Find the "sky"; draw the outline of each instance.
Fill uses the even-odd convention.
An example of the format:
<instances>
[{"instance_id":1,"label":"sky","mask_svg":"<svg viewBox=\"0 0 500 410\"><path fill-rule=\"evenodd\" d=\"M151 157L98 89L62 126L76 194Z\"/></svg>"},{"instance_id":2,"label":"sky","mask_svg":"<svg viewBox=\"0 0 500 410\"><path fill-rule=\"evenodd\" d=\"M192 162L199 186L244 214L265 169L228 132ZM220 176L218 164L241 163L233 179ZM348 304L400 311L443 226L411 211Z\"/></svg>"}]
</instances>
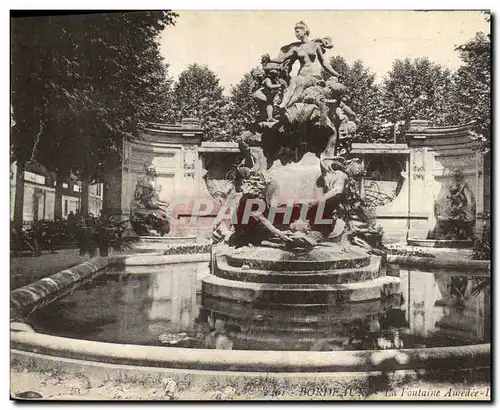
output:
<instances>
[{"instance_id":1,"label":"sky","mask_svg":"<svg viewBox=\"0 0 500 410\"><path fill-rule=\"evenodd\" d=\"M329 36L333 39L334 47L326 52L327 56L342 55L349 64L360 58L376 74L378 82L389 71L395 59L426 57L453 70L460 66L461 61L455 47L471 39L477 31L489 32L489 25L480 11L350 11L302 10L280 11L216 11L175 10L179 15L176 25L167 27L160 38L161 51L169 65L169 72L175 80L188 65L195 63L206 65L218 75L225 90L225 95L229 93L231 84L236 85L245 73L259 64L261 55L265 53L275 56L280 47L295 41L294 26L297 21L304 20L310 28L312 39Z\"/></svg>"}]
</instances>

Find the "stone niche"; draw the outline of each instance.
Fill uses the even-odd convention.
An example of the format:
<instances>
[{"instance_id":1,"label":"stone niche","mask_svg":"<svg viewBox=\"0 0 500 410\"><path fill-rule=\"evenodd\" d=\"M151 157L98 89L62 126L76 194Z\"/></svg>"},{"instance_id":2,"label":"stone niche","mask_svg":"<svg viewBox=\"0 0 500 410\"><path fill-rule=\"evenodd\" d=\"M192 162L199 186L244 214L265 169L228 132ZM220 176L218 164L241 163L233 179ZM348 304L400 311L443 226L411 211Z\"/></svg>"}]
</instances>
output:
<instances>
[{"instance_id":1,"label":"stone niche","mask_svg":"<svg viewBox=\"0 0 500 410\"><path fill-rule=\"evenodd\" d=\"M199 121L195 119L184 119L179 125L150 123L141 132L141 138L124 143L122 159L116 161L115 165L107 173L107 179L105 183L104 202L103 210L106 214L118 216L123 219L129 217L130 209L138 179L145 174L145 165L153 165L158 173L157 182L161 189L159 193L159 199L166 202L174 200L183 200L188 203L184 206L176 207L176 218L189 213L190 202L195 198L210 198L204 182L199 150L203 134Z\"/></svg>"},{"instance_id":2,"label":"stone niche","mask_svg":"<svg viewBox=\"0 0 500 410\"><path fill-rule=\"evenodd\" d=\"M484 214L484 181L483 154L477 150L476 141L471 138L471 131L473 124L449 127L430 127L428 121L420 120L411 121L406 137L410 151L410 161L408 173L409 185L409 215L422 217L410 225L409 238L428 239L438 239L433 237L435 231L439 228L438 219L444 212L445 202L457 181L457 174L459 174L461 186L465 186L468 202L468 211L473 212L475 221L472 229L477 235L483 229L478 217Z\"/></svg>"}]
</instances>

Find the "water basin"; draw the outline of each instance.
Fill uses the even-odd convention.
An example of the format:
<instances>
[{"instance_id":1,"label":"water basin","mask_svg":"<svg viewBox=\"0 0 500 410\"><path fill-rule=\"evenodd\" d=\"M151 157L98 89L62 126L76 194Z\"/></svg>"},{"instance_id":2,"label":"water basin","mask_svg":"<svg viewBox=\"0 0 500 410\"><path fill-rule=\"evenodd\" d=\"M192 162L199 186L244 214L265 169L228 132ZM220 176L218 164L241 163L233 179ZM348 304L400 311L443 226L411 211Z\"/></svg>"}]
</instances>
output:
<instances>
[{"instance_id":1,"label":"water basin","mask_svg":"<svg viewBox=\"0 0 500 410\"><path fill-rule=\"evenodd\" d=\"M201 299L201 280L209 274L208 262L170 264L161 272L136 274L117 271L111 267L103 274L56 301L32 313L27 319L36 332L56 336L102 342L152 346L231 349L236 350L301 350L312 351L355 350L375 350L459 346L489 343L490 327L490 309L489 294L475 287L480 283L478 277L450 272L435 272L400 269L400 292L389 299L352 303L326 308L322 307L268 312L254 305L247 305L228 300ZM209 305L211 313L203 309Z\"/></svg>"}]
</instances>

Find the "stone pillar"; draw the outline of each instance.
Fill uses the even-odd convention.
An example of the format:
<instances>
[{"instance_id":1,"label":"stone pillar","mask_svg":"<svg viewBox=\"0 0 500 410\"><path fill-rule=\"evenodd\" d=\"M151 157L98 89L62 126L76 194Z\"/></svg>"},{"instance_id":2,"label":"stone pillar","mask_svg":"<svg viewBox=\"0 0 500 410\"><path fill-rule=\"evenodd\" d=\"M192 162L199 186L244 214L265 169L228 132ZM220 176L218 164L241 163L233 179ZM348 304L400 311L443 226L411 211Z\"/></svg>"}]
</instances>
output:
<instances>
[{"instance_id":1,"label":"stone pillar","mask_svg":"<svg viewBox=\"0 0 500 410\"><path fill-rule=\"evenodd\" d=\"M431 166L427 149L423 144L425 137L422 133L427 129L429 125L428 121L411 121L409 132L412 138L407 138L410 149L408 173L408 215L410 219L409 226L409 237L417 236L418 238L426 237L429 223L433 213L432 207L433 203L433 198L429 198L429 191L427 190L429 183L429 170ZM423 220L418 218L425 218Z\"/></svg>"}]
</instances>

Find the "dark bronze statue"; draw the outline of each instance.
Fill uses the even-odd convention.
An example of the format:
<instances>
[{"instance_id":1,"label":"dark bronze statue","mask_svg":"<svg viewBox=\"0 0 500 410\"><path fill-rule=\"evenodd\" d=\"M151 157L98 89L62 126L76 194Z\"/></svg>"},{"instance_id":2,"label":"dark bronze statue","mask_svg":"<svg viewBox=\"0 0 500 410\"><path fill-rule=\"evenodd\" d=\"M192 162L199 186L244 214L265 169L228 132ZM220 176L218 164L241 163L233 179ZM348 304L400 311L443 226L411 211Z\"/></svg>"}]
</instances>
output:
<instances>
[{"instance_id":1,"label":"dark bronze statue","mask_svg":"<svg viewBox=\"0 0 500 410\"><path fill-rule=\"evenodd\" d=\"M170 232L170 225L167 210L168 203L159 200L158 193L160 189L157 185L156 180L157 174L155 168L151 166L145 166L145 175L138 180L134 195L134 199L131 204L130 219L131 224L134 230L137 234L142 236L149 235L157 235L162 236Z\"/></svg>"},{"instance_id":2,"label":"dark bronze statue","mask_svg":"<svg viewBox=\"0 0 500 410\"><path fill-rule=\"evenodd\" d=\"M275 246L304 251L326 242L338 242L344 240L375 253L381 242L381 235L374 228L364 210L366 205L360 197L357 185L365 172L359 160L350 159L350 143L356 131L358 118L347 102L347 88L339 82L340 74L331 67L324 55L325 50L333 46L329 37L310 41L308 27L303 21L295 25L295 33L298 41L283 47L276 59L263 56L264 79L260 82L261 86L252 96L260 103L261 113L256 125L239 137L239 148L244 157L236 172L235 189L239 196L235 210L236 219L218 221L213 235L214 243L224 241L233 246L256 245ZM248 215L248 204L260 201L263 205L261 211ZM299 61L300 67L298 74L290 79L290 69L294 61ZM291 207L289 220L283 217L285 207ZM285 81L289 81L280 101L277 105ZM322 76L323 69L332 76L326 80ZM284 203L283 196L287 200L294 198L293 204Z\"/></svg>"},{"instance_id":3,"label":"dark bronze statue","mask_svg":"<svg viewBox=\"0 0 500 410\"><path fill-rule=\"evenodd\" d=\"M453 181L449 184L444 186L442 191L438 195L435 202L434 210L436 221L436 226L429 234L429 239L468 240L473 239L474 235L475 216L476 208L475 199L471 190L465 181L463 171L457 168L453 170Z\"/></svg>"}]
</instances>

